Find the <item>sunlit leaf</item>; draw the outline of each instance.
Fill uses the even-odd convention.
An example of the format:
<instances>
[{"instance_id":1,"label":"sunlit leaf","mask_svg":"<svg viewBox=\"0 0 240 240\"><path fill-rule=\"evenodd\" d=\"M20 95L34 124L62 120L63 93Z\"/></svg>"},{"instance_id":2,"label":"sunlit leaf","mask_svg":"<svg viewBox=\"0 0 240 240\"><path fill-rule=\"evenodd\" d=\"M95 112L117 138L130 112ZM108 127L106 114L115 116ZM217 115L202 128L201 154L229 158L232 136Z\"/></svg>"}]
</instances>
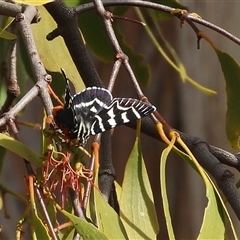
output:
<instances>
[{"instance_id":1,"label":"sunlit leaf","mask_svg":"<svg viewBox=\"0 0 240 240\"><path fill-rule=\"evenodd\" d=\"M166 149L164 149L161 155L160 166L160 179L161 193L163 204L164 215L166 220L167 225L166 223L168 234L170 239L175 239L173 228L172 224L171 217L169 209L169 205L167 196L166 177L165 175L166 171L166 166L167 158L169 154L173 147L175 140L173 139L171 143Z\"/></svg>"},{"instance_id":2,"label":"sunlit leaf","mask_svg":"<svg viewBox=\"0 0 240 240\"><path fill-rule=\"evenodd\" d=\"M203 221L202 224L198 238L199 240L204 239L224 239L225 237L225 227L223 219L223 211L224 211L219 199L219 195L216 194L211 182L209 181L204 183L206 183L206 196L208 199L207 207L205 208Z\"/></svg>"},{"instance_id":3,"label":"sunlit leaf","mask_svg":"<svg viewBox=\"0 0 240 240\"><path fill-rule=\"evenodd\" d=\"M120 218L114 210L107 202L95 187L94 189L95 209L98 224L99 230L103 232L109 239L128 239L128 237L125 230L122 222Z\"/></svg>"},{"instance_id":4,"label":"sunlit leaf","mask_svg":"<svg viewBox=\"0 0 240 240\"><path fill-rule=\"evenodd\" d=\"M25 159L31 163L38 167L41 165L42 161L40 155L39 155L22 143L10 137L0 133L0 146L1 146L16 154Z\"/></svg>"},{"instance_id":5,"label":"sunlit leaf","mask_svg":"<svg viewBox=\"0 0 240 240\"><path fill-rule=\"evenodd\" d=\"M178 138L178 142L189 155L182 155L187 162L191 161L191 167L193 163L194 164L193 168L195 169L197 173L201 176L205 185L206 191L206 196L208 200L207 205L204 211L204 215L202 224L199 235L197 239L225 239L225 227L223 215L223 211L227 216L231 226L234 236L236 236L229 214L225 206L222 198L217 188L214 183L209 176L197 161L181 138Z\"/></svg>"},{"instance_id":6,"label":"sunlit leaf","mask_svg":"<svg viewBox=\"0 0 240 240\"><path fill-rule=\"evenodd\" d=\"M215 52L216 52L221 65L225 80L226 84L227 103L226 122L226 131L228 139L230 143L233 148L239 148L240 126L240 96L239 98L240 92L240 67L238 63L228 54L219 50L219 49L215 48Z\"/></svg>"},{"instance_id":7,"label":"sunlit leaf","mask_svg":"<svg viewBox=\"0 0 240 240\"><path fill-rule=\"evenodd\" d=\"M42 20L37 24L32 25L33 32L39 54L44 65L48 71L55 72L60 72L60 68L64 68L65 71L68 77L73 84L77 92L78 92L85 88L83 83L68 51L62 38L63 37L58 37L51 41L47 41L46 35L54 30L57 26L53 19L43 6L39 7L42 16Z\"/></svg>"},{"instance_id":8,"label":"sunlit leaf","mask_svg":"<svg viewBox=\"0 0 240 240\"><path fill-rule=\"evenodd\" d=\"M37 239L39 239L50 240L51 238L48 233L47 228L42 221L41 217L38 216L37 212L32 209L32 217L33 231L36 238Z\"/></svg>"},{"instance_id":9,"label":"sunlit leaf","mask_svg":"<svg viewBox=\"0 0 240 240\"><path fill-rule=\"evenodd\" d=\"M55 1L53 0L13 0L17 3L29 5L41 5L51 2Z\"/></svg>"},{"instance_id":10,"label":"sunlit leaf","mask_svg":"<svg viewBox=\"0 0 240 240\"><path fill-rule=\"evenodd\" d=\"M73 223L76 230L81 236L84 240L91 240L95 239L100 240L108 240L108 238L92 224L87 222L87 221L80 218L74 215L69 213L66 211L62 209L57 209L61 212Z\"/></svg>"},{"instance_id":11,"label":"sunlit leaf","mask_svg":"<svg viewBox=\"0 0 240 240\"><path fill-rule=\"evenodd\" d=\"M199 84L194 80L188 76L185 69L183 64L180 61L177 55L173 51L169 44L167 44L173 58L174 58L174 62L171 58L165 51L159 42L152 30L146 25L144 29L145 29L151 40L153 44L156 48L160 55L161 54L165 60L172 68L178 72L183 81L187 81L193 85L198 89L206 93L207 94L213 95L217 93L216 92L212 90L202 86ZM146 21L142 13L139 9L136 9L136 11L139 17L142 22L146 22ZM167 43L166 40L165 43Z\"/></svg>"},{"instance_id":12,"label":"sunlit leaf","mask_svg":"<svg viewBox=\"0 0 240 240\"><path fill-rule=\"evenodd\" d=\"M124 178L122 186L122 192L119 204L121 210L120 215L128 235L129 239L155 239L159 229L154 203L154 201L146 169L142 155L138 136L136 139L135 143L125 168Z\"/></svg>"}]
</instances>

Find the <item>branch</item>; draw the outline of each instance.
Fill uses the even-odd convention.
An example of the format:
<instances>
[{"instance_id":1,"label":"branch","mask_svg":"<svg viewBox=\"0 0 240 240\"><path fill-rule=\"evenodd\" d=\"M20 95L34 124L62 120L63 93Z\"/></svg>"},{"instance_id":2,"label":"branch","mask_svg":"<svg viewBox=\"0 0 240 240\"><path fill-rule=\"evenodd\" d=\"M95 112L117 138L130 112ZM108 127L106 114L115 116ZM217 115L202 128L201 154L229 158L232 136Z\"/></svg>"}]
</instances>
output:
<instances>
[{"instance_id":1,"label":"branch","mask_svg":"<svg viewBox=\"0 0 240 240\"><path fill-rule=\"evenodd\" d=\"M3 117L0 118L0 126L3 126L11 120L14 120L17 114L31 101L40 94L42 99L48 116L52 115L52 109L53 107L50 96L47 89L48 85L51 81L51 76L47 74L47 73L41 61L37 51L30 25L30 23L34 18L38 12L35 7L27 7L24 14L20 13L16 15L16 22L19 29L22 35L31 65L33 74L36 81L35 86L30 89L24 96L12 109L5 113Z\"/></svg>"},{"instance_id":2,"label":"branch","mask_svg":"<svg viewBox=\"0 0 240 240\"><path fill-rule=\"evenodd\" d=\"M54 31L54 35L48 35L47 38L49 40L53 40L53 38L59 35L62 36L68 49L71 56L77 68L80 75L84 82L86 87L92 86L96 86L103 87L104 85L99 76L85 46L81 35L79 29L76 19L77 15L75 10L67 7L62 1L58 0L47 4L45 6L48 11L56 22L58 26L57 30Z\"/></svg>"},{"instance_id":3,"label":"branch","mask_svg":"<svg viewBox=\"0 0 240 240\"><path fill-rule=\"evenodd\" d=\"M196 14L186 13L186 11L182 11L179 9L172 8L167 6L151 2L138 0L103 0L102 2L104 6L108 7L113 6L132 6L146 8L160 11L165 12L170 14L174 14L174 11L179 10L177 14L175 15L181 20L182 20L187 17L188 19L201 25L211 29L219 33L237 44L240 45L240 39L235 36L224 29L216 25L196 16ZM84 12L89 11L94 9L94 5L93 3L89 3L87 4L83 4L75 8L76 12L80 14Z\"/></svg>"}]
</instances>

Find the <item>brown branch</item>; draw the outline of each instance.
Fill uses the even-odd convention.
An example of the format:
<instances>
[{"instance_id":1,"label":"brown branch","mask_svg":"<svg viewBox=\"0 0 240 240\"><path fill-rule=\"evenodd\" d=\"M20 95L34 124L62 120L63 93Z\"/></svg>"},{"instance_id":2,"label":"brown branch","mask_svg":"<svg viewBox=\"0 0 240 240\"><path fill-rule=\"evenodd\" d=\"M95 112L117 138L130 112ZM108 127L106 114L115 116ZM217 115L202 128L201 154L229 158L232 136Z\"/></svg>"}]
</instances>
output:
<instances>
[{"instance_id":1,"label":"brown branch","mask_svg":"<svg viewBox=\"0 0 240 240\"><path fill-rule=\"evenodd\" d=\"M7 91L7 97L0 111L0 115L1 115L6 112L10 109L12 105L14 100L20 95L20 89L17 81L16 66L16 59L17 61L16 53L17 43L16 39L12 40L11 39L9 46L9 64L5 64L10 66L9 67L8 69L6 66L6 72L10 73L8 75L8 77L6 73ZM10 32L14 34L16 34L16 24L14 21L10 27Z\"/></svg>"},{"instance_id":2,"label":"brown branch","mask_svg":"<svg viewBox=\"0 0 240 240\"><path fill-rule=\"evenodd\" d=\"M107 7L110 6L132 6L146 8L160 11L165 12L171 14L177 9L173 8L163 5L147 1L135 0L103 0L103 5ZM212 29L212 30L217 32L234 42L239 45L240 45L240 39L235 36L224 29L220 27L201 18L196 17L194 14L189 13L188 15L187 15L190 20L208 28ZM77 13L80 14L87 11L94 9L94 5L93 3L89 3L87 4L83 4L75 8ZM183 17L184 17L181 13L176 16L181 19Z\"/></svg>"},{"instance_id":3,"label":"brown branch","mask_svg":"<svg viewBox=\"0 0 240 240\"><path fill-rule=\"evenodd\" d=\"M16 17L16 15L22 12L22 7L19 5L8 2L2 1L0 1L0 15L15 17Z\"/></svg>"},{"instance_id":4,"label":"brown branch","mask_svg":"<svg viewBox=\"0 0 240 240\"><path fill-rule=\"evenodd\" d=\"M14 120L17 114L33 99L40 94L44 104L45 109L48 115L51 115L53 106L48 91L47 87L51 80L51 76L47 74L47 73L41 61L37 51L30 25L30 23L35 16L38 12L35 7L27 7L26 10L27 18L24 14L20 13L16 16L16 21L17 25L22 35L26 48L28 56L30 60L31 65L33 74L36 81L36 85L29 90L26 94L12 109L5 113L5 114L0 120L0 126L2 126L10 120Z\"/></svg>"}]
</instances>

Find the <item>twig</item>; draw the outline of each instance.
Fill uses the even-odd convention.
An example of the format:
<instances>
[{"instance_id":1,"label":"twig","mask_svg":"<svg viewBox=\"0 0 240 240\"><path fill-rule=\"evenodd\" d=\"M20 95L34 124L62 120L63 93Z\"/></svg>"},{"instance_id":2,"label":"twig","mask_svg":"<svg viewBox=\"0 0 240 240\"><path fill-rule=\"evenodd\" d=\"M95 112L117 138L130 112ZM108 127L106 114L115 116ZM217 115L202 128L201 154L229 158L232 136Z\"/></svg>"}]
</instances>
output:
<instances>
[{"instance_id":1,"label":"twig","mask_svg":"<svg viewBox=\"0 0 240 240\"><path fill-rule=\"evenodd\" d=\"M2 1L0 1L0 15L15 17L16 17L16 15L22 12L22 7L16 4L8 2Z\"/></svg>"},{"instance_id":2,"label":"twig","mask_svg":"<svg viewBox=\"0 0 240 240\"><path fill-rule=\"evenodd\" d=\"M6 77L7 77L6 82L7 80L7 97L0 111L0 115L1 115L6 112L10 109L15 98L17 98L20 94L20 89L18 85L17 79L16 68L16 54L17 42L15 38L14 40L10 41L9 50L9 55L10 60L9 67L6 71L10 72L8 73ZM16 24L14 21L10 27L10 31L14 34L16 34Z\"/></svg>"},{"instance_id":3,"label":"twig","mask_svg":"<svg viewBox=\"0 0 240 240\"><path fill-rule=\"evenodd\" d=\"M30 61L33 73L36 80L36 85L30 89L24 97L9 111L0 119L0 127L7 123L11 119L15 119L15 116L33 99L34 99L39 93L43 101L47 114L51 116L53 107L47 88L48 85L51 81L51 76L47 74L47 73L41 61L37 51L35 43L33 37L30 25L31 19L35 16L34 13L37 14L36 7L27 7L26 10L27 14L30 13L26 20L25 15L21 13L16 16L16 22L18 27L21 32L27 51Z\"/></svg>"},{"instance_id":4,"label":"twig","mask_svg":"<svg viewBox=\"0 0 240 240\"><path fill-rule=\"evenodd\" d=\"M107 7L110 6L132 6L145 8L157 10L171 14L177 9L173 8L163 5L147 1L135 0L103 0L103 5ZM188 13L188 18L195 22L211 29L219 33L237 44L240 45L240 39L235 36L224 29L212 23L208 22L208 21L197 17ZM83 4L75 8L78 14L94 9L94 7L93 3L89 3L87 4ZM179 14L181 15L176 16L181 19L183 15Z\"/></svg>"},{"instance_id":5,"label":"twig","mask_svg":"<svg viewBox=\"0 0 240 240\"><path fill-rule=\"evenodd\" d=\"M39 185L38 187L35 181L34 183L34 189L36 193L39 203L42 209L43 214L46 222L49 229L50 234L53 239L54 240L59 240L59 238L57 234L55 233L51 220L49 216L46 208L45 203L43 200L43 197L41 192L39 188Z\"/></svg>"}]
</instances>

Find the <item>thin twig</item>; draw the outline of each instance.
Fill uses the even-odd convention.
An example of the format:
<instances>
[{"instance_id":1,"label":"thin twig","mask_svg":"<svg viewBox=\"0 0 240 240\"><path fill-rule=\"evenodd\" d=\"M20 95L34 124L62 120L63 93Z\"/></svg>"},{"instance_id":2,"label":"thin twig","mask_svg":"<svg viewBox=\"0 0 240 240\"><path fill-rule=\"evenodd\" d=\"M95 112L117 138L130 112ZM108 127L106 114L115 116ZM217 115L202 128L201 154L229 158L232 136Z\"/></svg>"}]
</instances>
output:
<instances>
[{"instance_id":1,"label":"thin twig","mask_svg":"<svg viewBox=\"0 0 240 240\"><path fill-rule=\"evenodd\" d=\"M7 121L11 119L15 119L15 116L32 100L39 94L42 98L47 114L51 116L53 107L50 96L47 89L48 84L51 82L51 76L47 74L47 73L41 61L37 51L30 25L31 20L34 16L34 10L36 15L37 13L36 8L31 6L26 8L27 13L30 15L25 19L25 15L21 13L17 15L16 19L17 25L22 35L27 51L30 61L32 69L33 74L37 82L35 86L31 88L23 98L9 111L0 119L0 127L7 123Z\"/></svg>"},{"instance_id":2,"label":"thin twig","mask_svg":"<svg viewBox=\"0 0 240 240\"><path fill-rule=\"evenodd\" d=\"M108 7L113 6L132 6L145 8L152 9L172 14L176 9L163 5L147 1L135 0L103 0L102 2L104 6ZM235 36L224 29L220 27L201 18L196 17L195 15L191 15L189 12L188 17L188 18L195 22L213 30L219 33L237 44L240 45L240 39ZM83 4L79 6L75 7L77 13L80 14L84 12L89 11L94 9L94 5L93 3L89 3L87 4ZM176 17L181 18L181 14Z\"/></svg>"},{"instance_id":3,"label":"thin twig","mask_svg":"<svg viewBox=\"0 0 240 240\"><path fill-rule=\"evenodd\" d=\"M6 112L11 108L13 102L20 94L20 89L18 85L17 79L16 68L16 64L17 56L16 58L17 40L15 39L13 40L11 40L9 46L9 62L10 60L9 66L6 71L8 72L6 82L7 80L7 97L0 111L0 115L1 115ZM10 27L10 31L11 33L16 34L16 24L17 23L13 22Z\"/></svg>"}]
</instances>

